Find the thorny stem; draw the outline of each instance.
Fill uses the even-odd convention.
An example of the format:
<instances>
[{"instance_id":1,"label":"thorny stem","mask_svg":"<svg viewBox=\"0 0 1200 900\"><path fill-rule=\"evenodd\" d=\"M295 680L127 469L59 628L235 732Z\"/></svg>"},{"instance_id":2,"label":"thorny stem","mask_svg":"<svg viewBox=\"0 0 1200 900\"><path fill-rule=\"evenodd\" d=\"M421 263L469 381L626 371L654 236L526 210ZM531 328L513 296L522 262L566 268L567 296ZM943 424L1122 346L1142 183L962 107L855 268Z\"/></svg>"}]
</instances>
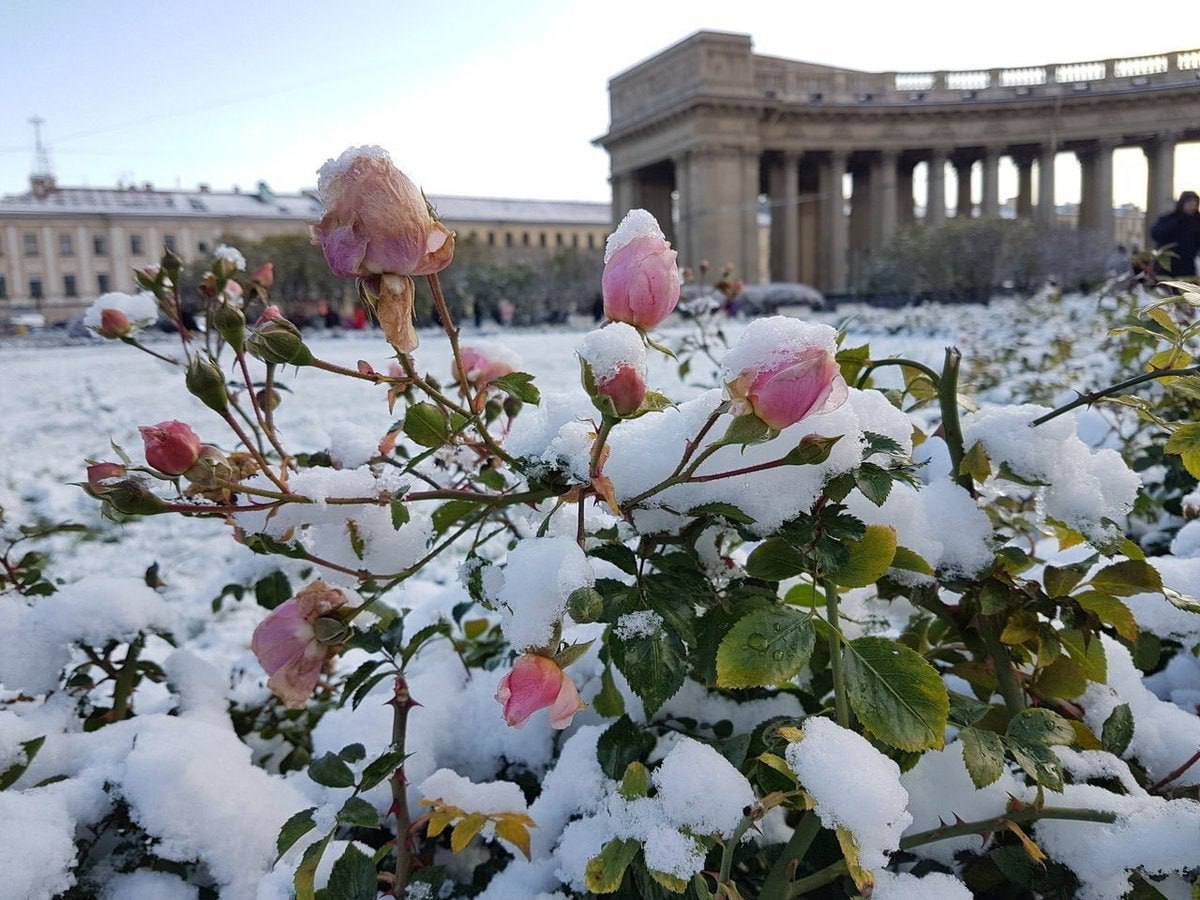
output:
<instances>
[{"instance_id":1,"label":"thorny stem","mask_svg":"<svg viewBox=\"0 0 1200 900\"><path fill-rule=\"evenodd\" d=\"M1149 790L1155 793L1180 777L1190 768L1195 764L1200 761L1200 750L1197 750L1191 757L1155 784Z\"/></svg>"},{"instance_id":2,"label":"thorny stem","mask_svg":"<svg viewBox=\"0 0 1200 900\"><path fill-rule=\"evenodd\" d=\"M1026 706L1024 691L1014 670L1008 653L999 637L996 624L991 616L980 613L977 618L978 630L987 651L992 660L997 682L1007 710L1010 716L1021 712Z\"/></svg>"},{"instance_id":3,"label":"thorny stem","mask_svg":"<svg viewBox=\"0 0 1200 900\"><path fill-rule=\"evenodd\" d=\"M591 478L596 478L600 473L603 451L609 435L614 426L618 423L619 419L604 416L594 441L590 457L590 466L589 470Z\"/></svg>"},{"instance_id":4,"label":"thorny stem","mask_svg":"<svg viewBox=\"0 0 1200 900\"><path fill-rule=\"evenodd\" d=\"M406 379L399 379L376 372L366 373L340 366L318 358L313 358L309 365L325 371L370 382L374 384L403 384Z\"/></svg>"},{"instance_id":5,"label":"thorny stem","mask_svg":"<svg viewBox=\"0 0 1200 900\"><path fill-rule=\"evenodd\" d=\"M288 487L275 475L265 458L227 409L222 415L226 422L256 461L265 475L285 494L291 493Z\"/></svg>"},{"instance_id":6,"label":"thorny stem","mask_svg":"<svg viewBox=\"0 0 1200 900\"><path fill-rule=\"evenodd\" d=\"M1081 394L1074 400L1032 421L1031 427L1039 426L1081 406L1091 405L1103 398L1149 381L1167 377L1183 377L1200 373L1200 365L1185 368L1165 369L1141 374L1100 390Z\"/></svg>"},{"instance_id":7,"label":"thorny stem","mask_svg":"<svg viewBox=\"0 0 1200 900\"><path fill-rule=\"evenodd\" d=\"M245 356L244 352L237 352L236 357L245 381L246 387L249 394L252 407L262 432L265 433L272 446L280 457L280 473L281 477L286 473L288 462L288 456L281 446L273 429L258 400ZM271 397L268 391L267 398L267 404L271 403Z\"/></svg>"},{"instance_id":8,"label":"thorny stem","mask_svg":"<svg viewBox=\"0 0 1200 900\"><path fill-rule=\"evenodd\" d=\"M179 365L178 361L170 357L164 355L152 350L135 339L127 336L120 338L121 341L142 351L160 360L175 366Z\"/></svg>"},{"instance_id":9,"label":"thorny stem","mask_svg":"<svg viewBox=\"0 0 1200 900\"><path fill-rule=\"evenodd\" d=\"M906 850L954 837L978 834L985 835L997 831L1010 822L1018 824L1038 821L1043 819L1110 823L1117 821L1117 815L1112 812L1088 809L1057 807L1044 807L1040 809L1028 808L1007 813L993 818L971 822L963 822L909 835L900 840L900 849ZM793 882L788 897L795 898L830 883L847 872L846 863L843 859L803 879Z\"/></svg>"},{"instance_id":10,"label":"thorny stem","mask_svg":"<svg viewBox=\"0 0 1200 900\"><path fill-rule=\"evenodd\" d=\"M830 665L833 682L837 723L844 728L850 728L850 712L841 643L842 639L839 626L839 596L837 588L830 579L825 579L823 585L826 598L826 614L832 629L829 639Z\"/></svg>"},{"instance_id":11,"label":"thorny stem","mask_svg":"<svg viewBox=\"0 0 1200 900\"><path fill-rule=\"evenodd\" d=\"M802 861L813 841L821 829L821 821L812 810L807 810L766 877L759 895L759 900L786 900L788 887L795 864Z\"/></svg>"},{"instance_id":12,"label":"thorny stem","mask_svg":"<svg viewBox=\"0 0 1200 900\"><path fill-rule=\"evenodd\" d=\"M405 765L403 756L391 779L392 795L392 811L396 819L395 870L395 879L392 892L397 899L405 896L412 863L411 849L409 843L410 815L407 802ZM408 712L414 703L411 697L405 676L400 672L395 676L394 693L391 703L393 710L392 741L391 749L403 754L405 750Z\"/></svg>"},{"instance_id":13,"label":"thorny stem","mask_svg":"<svg viewBox=\"0 0 1200 900\"><path fill-rule=\"evenodd\" d=\"M883 359L870 361L859 375L855 386L861 389L872 372L879 368L887 366L895 366L913 368L925 374L933 383L936 388L940 382L940 375L930 367L918 362L903 358L887 358Z\"/></svg>"},{"instance_id":14,"label":"thorny stem","mask_svg":"<svg viewBox=\"0 0 1200 900\"><path fill-rule=\"evenodd\" d=\"M115 681L113 696L113 705L107 716L110 722L116 722L124 719L129 709L131 696L136 679L138 658L144 645L144 637L138 637L128 645L126 655Z\"/></svg>"},{"instance_id":15,"label":"thorny stem","mask_svg":"<svg viewBox=\"0 0 1200 900\"><path fill-rule=\"evenodd\" d=\"M474 409L474 404L470 395L470 386L467 380L466 369L462 361L459 339L459 330L451 314L440 284L440 279L437 273L432 273L426 276L438 316L450 343L455 370L458 376L459 384L461 390L469 408Z\"/></svg>"}]
</instances>

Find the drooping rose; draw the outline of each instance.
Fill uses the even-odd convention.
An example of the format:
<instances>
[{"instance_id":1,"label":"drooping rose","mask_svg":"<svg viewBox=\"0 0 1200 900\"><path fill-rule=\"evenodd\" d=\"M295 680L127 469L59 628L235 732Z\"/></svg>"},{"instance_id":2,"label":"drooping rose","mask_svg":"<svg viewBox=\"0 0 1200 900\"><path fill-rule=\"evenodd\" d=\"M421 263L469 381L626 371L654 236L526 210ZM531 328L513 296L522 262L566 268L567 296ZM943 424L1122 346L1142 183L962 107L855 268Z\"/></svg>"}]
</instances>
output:
<instances>
[{"instance_id":1,"label":"drooping rose","mask_svg":"<svg viewBox=\"0 0 1200 900\"><path fill-rule=\"evenodd\" d=\"M174 420L170 420L151 426L143 426L139 428L143 440L146 460L149 465L160 472L170 475L181 475L195 464L200 454L201 443L199 438L187 424Z\"/></svg>"},{"instance_id":2,"label":"drooping rose","mask_svg":"<svg viewBox=\"0 0 1200 900\"><path fill-rule=\"evenodd\" d=\"M597 391L611 400L618 416L627 416L637 411L645 397L647 388L643 375L636 367L623 363L611 377L597 383Z\"/></svg>"},{"instance_id":3,"label":"drooping rose","mask_svg":"<svg viewBox=\"0 0 1200 900\"><path fill-rule=\"evenodd\" d=\"M107 338L119 338L127 336L133 328L127 315L121 309L105 308L100 312L100 326L96 332L101 336Z\"/></svg>"},{"instance_id":4,"label":"drooping rose","mask_svg":"<svg viewBox=\"0 0 1200 900\"><path fill-rule=\"evenodd\" d=\"M503 705L503 716L508 726L521 726L535 711L550 707L550 726L555 729L563 729L569 726L575 714L584 707L574 683L553 659L535 654L525 654L517 659L511 671L502 677L494 698Z\"/></svg>"},{"instance_id":5,"label":"drooping rose","mask_svg":"<svg viewBox=\"0 0 1200 900\"><path fill-rule=\"evenodd\" d=\"M120 464L109 462L100 462L87 466L86 473L88 485L94 490L100 489L107 486L111 481L126 477L126 467Z\"/></svg>"},{"instance_id":6,"label":"drooping rose","mask_svg":"<svg viewBox=\"0 0 1200 900\"><path fill-rule=\"evenodd\" d=\"M512 359L506 354L497 352L494 348L481 345L463 345L460 349L463 371L457 371L456 376L460 383L464 382L483 387L495 380L515 371Z\"/></svg>"},{"instance_id":7,"label":"drooping rose","mask_svg":"<svg viewBox=\"0 0 1200 900\"><path fill-rule=\"evenodd\" d=\"M289 708L302 708L316 687L322 670L336 640L332 642L329 636L343 633L342 623L331 615L347 601L342 592L318 580L309 585L293 597L274 609L254 630L251 649L269 676L268 687Z\"/></svg>"},{"instance_id":8,"label":"drooping rose","mask_svg":"<svg viewBox=\"0 0 1200 900\"><path fill-rule=\"evenodd\" d=\"M680 297L681 279L676 260L677 256L651 216L643 210L632 210L610 238L602 279L602 290L605 315L612 321L625 322L644 330L654 328L674 310Z\"/></svg>"},{"instance_id":9,"label":"drooping rose","mask_svg":"<svg viewBox=\"0 0 1200 900\"><path fill-rule=\"evenodd\" d=\"M838 408L846 401L848 390L833 353L823 347L809 347L783 357L762 368L745 370L728 386L735 403L734 413L742 414L751 412L773 429L781 430L812 415L829 412Z\"/></svg>"},{"instance_id":10,"label":"drooping rose","mask_svg":"<svg viewBox=\"0 0 1200 900\"><path fill-rule=\"evenodd\" d=\"M372 146L348 149L336 160L330 160L320 169L318 189L326 212L314 231L330 268L341 277L367 277L373 275L423 275L441 271L451 262L454 250L454 233L434 219L420 189L392 163L386 152Z\"/></svg>"}]
</instances>

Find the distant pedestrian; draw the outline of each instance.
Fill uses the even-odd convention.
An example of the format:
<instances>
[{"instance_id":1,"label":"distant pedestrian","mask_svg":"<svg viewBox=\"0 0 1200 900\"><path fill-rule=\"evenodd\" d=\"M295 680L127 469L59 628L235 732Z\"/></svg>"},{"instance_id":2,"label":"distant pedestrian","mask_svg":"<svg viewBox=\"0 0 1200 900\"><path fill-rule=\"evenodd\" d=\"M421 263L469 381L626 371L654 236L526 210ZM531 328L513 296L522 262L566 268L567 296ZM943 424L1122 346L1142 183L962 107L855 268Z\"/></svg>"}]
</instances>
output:
<instances>
[{"instance_id":1,"label":"distant pedestrian","mask_svg":"<svg viewBox=\"0 0 1200 900\"><path fill-rule=\"evenodd\" d=\"M1176 277L1196 276L1196 256L1200 249L1200 195L1191 190L1182 192L1173 211L1162 216L1154 223L1151 233L1156 248L1174 254L1160 264L1160 274Z\"/></svg>"}]
</instances>

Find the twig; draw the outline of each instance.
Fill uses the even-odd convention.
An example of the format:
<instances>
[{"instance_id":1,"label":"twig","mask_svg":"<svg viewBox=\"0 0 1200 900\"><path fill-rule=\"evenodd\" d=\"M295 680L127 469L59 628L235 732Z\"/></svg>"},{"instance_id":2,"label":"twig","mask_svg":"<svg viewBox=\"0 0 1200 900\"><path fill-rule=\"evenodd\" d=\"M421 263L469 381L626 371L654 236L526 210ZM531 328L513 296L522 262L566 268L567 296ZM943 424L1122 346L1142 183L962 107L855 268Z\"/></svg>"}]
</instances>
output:
<instances>
[{"instance_id":1,"label":"twig","mask_svg":"<svg viewBox=\"0 0 1200 900\"><path fill-rule=\"evenodd\" d=\"M1183 368L1160 370L1139 375L1100 390L1081 394L1073 401L1055 409L1031 422L1031 427L1036 427L1081 406L1090 405L1105 397L1146 382L1166 377L1183 377L1200 373L1200 365Z\"/></svg>"},{"instance_id":2,"label":"twig","mask_svg":"<svg viewBox=\"0 0 1200 900\"><path fill-rule=\"evenodd\" d=\"M1190 758L1150 788L1150 792L1157 792L1173 781L1180 777L1192 766L1200 761L1200 750L1197 750Z\"/></svg>"}]
</instances>

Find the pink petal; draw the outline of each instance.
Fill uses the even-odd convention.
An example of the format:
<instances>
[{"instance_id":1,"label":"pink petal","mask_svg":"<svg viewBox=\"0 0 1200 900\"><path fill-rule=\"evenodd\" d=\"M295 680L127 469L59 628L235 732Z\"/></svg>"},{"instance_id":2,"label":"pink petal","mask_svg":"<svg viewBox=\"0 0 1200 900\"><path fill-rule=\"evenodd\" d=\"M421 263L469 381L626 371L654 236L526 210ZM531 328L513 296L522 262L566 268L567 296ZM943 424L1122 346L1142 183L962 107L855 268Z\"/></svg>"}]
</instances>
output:
<instances>
[{"instance_id":1,"label":"pink petal","mask_svg":"<svg viewBox=\"0 0 1200 900\"><path fill-rule=\"evenodd\" d=\"M549 722L552 728L559 730L567 728L571 723L574 715L584 707L575 684L572 679L564 674L560 690L550 710Z\"/></svg>"}]
</instances>

